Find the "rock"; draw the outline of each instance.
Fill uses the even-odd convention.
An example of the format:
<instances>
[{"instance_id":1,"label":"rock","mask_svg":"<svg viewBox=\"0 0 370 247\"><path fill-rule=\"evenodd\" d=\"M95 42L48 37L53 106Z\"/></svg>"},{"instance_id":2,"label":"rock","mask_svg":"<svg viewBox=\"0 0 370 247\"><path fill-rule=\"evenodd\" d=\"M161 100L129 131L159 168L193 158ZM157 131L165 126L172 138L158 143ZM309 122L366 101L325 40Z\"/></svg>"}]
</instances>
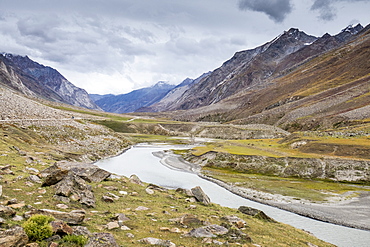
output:
<instances>
[{"instance_id":1,"label":"rock","mask_svg":"<svg viewBox=\"0 0 370 247\"><path fill-rule=\"evenodd\" d=\"M73 229L63 221L53 221L49 224L52 226L54 232L58 234L67 235L65 234L71 235L73 233Z\"/></svg>"},{"instance_id":2,"label":"rock","mask_svg":"<svg viewBox=\"0 0 370 247\"><path fill-rule=\"evenodd\" d=\"M107 192L106 194L116 200L118 200L120 197L110 192Z\"/></svg>"},{"instance_id":3,"label":"rock","mask_svg":"<svg viewBox=\"0 0 370 247\"><path fill-rule=\"evenodd\" d=\"M209 205L210 204L210 200L208 196L204 193L200 186L198 186L196 187L191 189L191 191L196 199L200 202L206 205Z\"/></svg>"},{"instance_id":4,"label":"rock","mask_svg":"<svg viewBox=\"0 0 370 247\"><path fill-rule=\"evenodd\" d=\"M220 219L227 221L228 221L228 222L233 224L234 225L238 228L243 228L247 225L245 221L236 216L225 216Z\"/></svg>"},{"instance_id":5,"label":"rock","mask_svg":"<svg viewBox=\"0 0 370 247\"><path fill-rule=\"evenodd\" d=\"M93 233L89 238L87 244L83 247L119 247L119 246L116 242L113 235L109 233Z\"/></svg>"},{"instance_id":6,"label":"rock","mask_svg":"<svg viewBox=\"0 0 370 247\"><path fill-rule=\"evenodd\" d=\"M239 211L243 213L254 217L258 219L274 223L276 223L276 221L270 217L266 215L263 211L253 208L245 206L240 206L238 209Z\"/></svg>"},{"instance_id":7,"label":"rock","mask_svg":"<svg viewBox=\"0 0 370 247\"><path fill-rule=\"evenodd\" d=\"M55 185L55 195L60 196L68 197L72 195L73 194L78 196L78 201L82 204L86 205L88 207L95 207L95 198L93 193L92 192L92 187L86 183L86 181L78 176L72 173L68 173L68 175L66 176L60 181Z\"/></svg>"},{"instance_id":8,"label":"rock","mask_svg":"<svg viewBox=\"0 0 370 247\"><path fill-rule=\"evenodd\" d=\"M106 226L108 230L110 230L120 228L120 224L119 226L118 222L109 222Z\"/></svg>"},{"instance_id":9,"label":"rock","mask_svg":"<svg viewBox=\"0 0 370 247\"><path fill-rule=\"evenodd\" d=\"M0 217L10 217L15 215L16 213L13 209L7 206L0 205Z\"/></svg>"},{"instance_id":10,"label":"rock","mask_svg":"<svg viewBox=\"0 0 370 247\"><path fill-rule=\"evenodd\" d=\"M139 206L134 210L137 211L145 211L150 209L148 208L143 206Z\"/></svg>"},{"instance_id":11,"label":"rock","mask_svg":"<svg viewBox=\"0 0 370 247\"><path fill-rule=\"evenodd\" d=\"M68 203L66 204L70 203L71 199L70 201L70 198L63 196L54 195L53 198L55 198L55 199L64 203Z\"/></svg>"},{"instance_id":12,"label":"rock","mask_svg":"<svg viewBox=\"0 0 370 247\"><path fill-rule=\"evenodd\" d=\"M205 228L201 227L199 228L197 228L190 231L190 232L186 234L184 235L188 237L205 238L213 238L217 236L212 233L206 230Z\"/></svg>"},{"instance_id":13,"label":"rock","mask_svg":"<svg viewBox=\"0 0 370 247\"><path fill-rule=\"evenodd\" d=\"M15 221L21 221L25 219L21 216L17 215L13 217L12 220Z\"/></svg>"},{"instance_id":14,"label":"rock","mask_svg":"<svg viewBox=\"0 0 370 247\"><path fill-rule=\"evenodd\" d=\"M49 174L45 175L44 180L42 186L50 186L55 184L62 180L65 176L66 177L69 171L68 170L64 170L56 169L55 170L51 170ZM46 169L47 170L54 166L52 166ZM44 173L42 173L43 175L44 177ZM46 170L42 171L45 172L45 171Z\"/></svg>"},{"instance_id":15,"label":"rock","mask_svg":"<svg viewBox=\"0 0 370 247\"><path fill-rule=\"evenodd\" d=\"M58 241L61 240L61 236L57 235L54 235L50 237L43 240L43 241L48 242ZM50 242L49 246L51 244Z\"/></svg>"},{"instance_id":16,"label":"rock","mask_svg":"<svg viewBox=\"0 0 370 247\"><path fill-rule=\"evenodd\" d=\"M57 204L56 207L62 209L68 209L69 207L65 204Z\"/></svg>"},{"instance_id":17,"label":"rock","mask_svg":"<svg viewBox=\"0 0 370 247\"><path fill-rule=\"evenodd\" d=\"M197 201L196 198L192 197L188 198L186 198L185 201L191 203L193 203Z\"/></svg>"},{"instance_id":18,"label":"rock","mask_svg":"<svg viewBox=\"0 0 370 247\"><path fill-rule=\"evenodd\" d=\"M149 237L139 240L140 243L144 243L145 244L161 246L168 247L176 247L176 245L168 240L164 240L151 237Z\"/></svg>"},{"instance_id":19,"label":"rock","mask_svg":"<svg viewBox=\"0 0 370 247\"><path fill-rule=\"evenodd\" d=\"M175 190L177 191L176 192L184 194L190 197L193 197L194 196L192 192L190 191L192 190L187 189L179 188Z\"/></svg>"},{"instance_id":20,"label":"rock","mask_svg":"<svg viewBox=\"0 0 370 247\"><path fill-rule=\"evenodd\" d=\"M39 247L39 244L37 243L29 243L24 247Z\"/></svg>"},{"instance_id":21,"label":"rock","mask_svg":"<svg viewBox=\"0 0 370 247\"><path fill-rule=\"evenodd\" d=\"M217 235L223 235L228 233L228 229L224 227L219 225L214 224L212 225L211 225L203 227L203 228L209 232L210 232Z\"/></svg>"},{"instance_id":22,"label":"rock","mask_svg":"<svg viewBox=\"0 0 370 247\"><path fill-rule=\"evenodd\" d=\"M123 225L119 228L122 230L127 231L132 230L130 228L124 225Z\"/></svg>"},{"instance_id":23,"label":"rock","mask_svg":"<svg viewBox=\"0 0 370 247\"><path fill-rule=\"evenodd\" d=\"M104 186L106 187L102 187L105 189L111 191L118 191L118 187L112 186Z\"/></svg>"},{"instance_id":24,"label":"rock","mask_svg":"<svg viewBox=\"0 0 370 247\"><path fill-rule=\"evenodd\" d=\"M48 247L59 247L59 244L55 242L50 242L52 243L49 243Z\"/></svg>"},{"instance_id":25,"label":"rock","mask_svg":"<svg viewBox=\"0 0 370 247\"><path fill-rule=\"evenodd\" d=\"M135 235L131 233L127 233L126 236L129 238L134 238L135 236Z\"/></svg>"},{"instance_id":26,"label":"rock","mask_svg":"<svg viewBox=\"0 0 370 247\"><path fill-rule=\"evenodd\" d=\"M42 181L38 176L34 175L30 175L27 179L31 181L31 182L38 183L42 184Z\"/></svg>"},{"instance_id":27,"label":"rock","mask_svg":"<svg viewBox=\"0 0 370 247\"><path fill-rule=\"evenodd\" d=\"M86 228L88 227L80 226L73 226L72 229L73 229L73 233L72 233L73 235L89 237L91 234L91 232Z\"/></svg>"},{"instance_id":28,"label":"rock","mask_svg":"<svg viewBox=\"0 0 370 247\"><path fill-rule=\"evenodd\" d=\"M147 194L152 195L154 194L154 190L150 189L151 188L146 188L145 191Z\"/></svg>"},{"instance_id":29,"label":"rock","mask_svg":"<svg viewBox=\"0 0 370 247\"><path fill-rule=\"evenodd\" d=\"M53 165L46 169L41 172L43 178L45 178L44 185L49 186L55 184L61 180L70 172L83 179L88 182L100 182L108 178L112 174L96 166L91 164L69 163L56 163Z\"/></svg>"},{"instance_id":30,"label":"rock","mask_svg":"<svg viewBox=\"0 0 370 247\"><path fill-rule=\"evenodd\" d=\"M15 198L11 199L6 202L6 205L17 204L18 202L19 201Z\"/></svg>"},{"instance_id":31,"label":"rock","mask_svg":"<svg viewBox=\"0 0 370 247\"><path fill-rule=\"evenodd\" d=\"M143 186L144 186L143 182L139 179L137 175L131 175L129 179L130 182L136 184Z\"/></svg>"},{"instance_id":32,"label":"rock","mask_svg":"<svg viewBox=\"0 0 370 247\"><path fill-rule=\"evenodd\" d=\"M115 200L111 197L103 195L102 198L103 201L109 203L113 203L114 201Z\"/></svg>"},{"instance_id":33,"label":"rock","mask_svg":"<svg viewBox=\"0 0 370 247\"><path fill-rule=\"evenodd\" d=\"M34 174L38 174L40 171L38 169L34 168L25 167L27 168L25 168L29 173Z\"/></svg>"},{"instance_id":34,"label":"rock","mask_svg":"<svg viewBox=\"0 0 370 247\"><path fill-rule=\"evenodd\" d=\"M169 190L165 188L154 184L149 184L147 188L152 189L150 190L155 190L163 192L164 192Z\"/></svg>"},{"instance_id":35,"label":"rock","mask_svg":"<svg viewBox=\"0 0 370 247\"><path fill-rule=\"evenodd\" d=\"M29 240L27 235L22 227L18 226L16 226L4 231L0 231L0 246L3 247L20 247L25 246L28 242Z\"/></svg>"},{"instance_id":36,"label":"rock","mask_svg":"<svg viewBox=\"0 0 370 247\"><path fill-rule=\"evenodd\" d=\"M3 188L1 184L0 186L0 197L2 197L3 193Z\"/></svg>"},{"instance_id":37,"label":"rock","mask_svg":"<svg viewBox=\"0 0 370 247\"><path fill-rule=\"evenodd\" d=\"M125 191L119 191L119 194L123 195L127 195L129 193Z\"/></svg>"},{"instance_id":38,"label":"rock","mask_svg":"<svg viewBox=\"0 0 370 247\"><path fill-rule=\"evenodd\" d=\"M123 222L129 221L130 219L124 214L123 213L119 213L118 215L117 213L113 219L117 220L118 224L121 226L123 226Z\"/></svg>"},{"instance_id":39,"label":"rock","mask_svg":"<svg viewBox=\"0 0 370 247\"><path fill-rule=\"evenodd\" d=\"M68 224L72 224L75 225L80 224L84 221L86 214L87 213L83 210L74 210L68 213L54 210L46 209L33 209L30 211L25 213L25 218L28 218L35 214L39 214L53 216L55 219L64 221Z\"/></svg>"},{"instance_id":40,"label":"rock","mask_svg":"<svg viewBox=\"0 0 370 247\"><path fill-rule=\"evenodd\" d=\"M0 224L4 224L6 221L5 219L0 217Z\"/></svg>"},{"instance_id":41,"label":"rock","mask_svg":"<svg viewBox=\"0 0 370 247\"><path fill-rule=\"evenodd\" d=\"M184 225L186 225L201 224L202 222L202 221L198 219L195 215L187 214L181 217L179 222Z\"/></svg>"}]
</instances>

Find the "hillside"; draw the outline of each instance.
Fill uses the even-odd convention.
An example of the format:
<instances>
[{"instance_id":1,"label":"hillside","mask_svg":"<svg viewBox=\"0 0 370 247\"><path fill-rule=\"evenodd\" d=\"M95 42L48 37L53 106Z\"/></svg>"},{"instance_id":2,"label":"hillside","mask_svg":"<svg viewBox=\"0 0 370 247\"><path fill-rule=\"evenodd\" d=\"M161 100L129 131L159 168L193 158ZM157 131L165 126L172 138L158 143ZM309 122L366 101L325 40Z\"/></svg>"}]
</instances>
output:
<instances>
[{"instance_id":1,"label":"hillside","mask_svg":"<svg viewBox=\"0 0 370 247\"><path fill-rule=\"evenodd\" d=\"M185 92L168 110L178 110L172 114L175 119L186 120L233 122L239 124L263 123L276 125L289 129L311 129L332 127L354 120L364 120L369 118L369 86L369 48L370 37L368 29L359 25L345 29L337 35L333 36L326 34L320 38L315 38L304 34L296 29L291 29L272 41L255 49L236 53L233 58L226 62L207 77Z\"/></svg>"},{"instance_id":2,"label":"hillside","mask_svg":"<svg viewBox=\"0 0 370 247\"><path fill-rule=\"evenodd\" d=\"M0 69L1 85L11 88L29 96L40 98L57 102L59 102L90 109L100 109L89 97L85 90L77 87L70 82L55 69L40 64L32 60L28 57L3 53L0 57Z\"/></svg>"}]
</instances>

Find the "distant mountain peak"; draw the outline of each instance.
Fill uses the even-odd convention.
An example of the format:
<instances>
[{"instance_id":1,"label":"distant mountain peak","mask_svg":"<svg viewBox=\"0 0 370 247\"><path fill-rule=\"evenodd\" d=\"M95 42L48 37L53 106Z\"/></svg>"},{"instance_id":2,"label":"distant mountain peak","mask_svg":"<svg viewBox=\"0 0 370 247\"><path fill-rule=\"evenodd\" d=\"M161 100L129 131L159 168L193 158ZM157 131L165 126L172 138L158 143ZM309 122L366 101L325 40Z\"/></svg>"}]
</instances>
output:
<instances>
[{"instance_id":1,"label":"distant mountain peak","mask_svg":"<svg viewBox=\"0 0 370 247\"><path fill-rule=\"evenodd\" d=\"M346 28L342 29L341 33L342 32L348 32L352 34L353 35L357 34L357 33L363 29L363 27L359 22L356 26L352 25L352 24L347 26Z\"/></svg>"}]
</instances>

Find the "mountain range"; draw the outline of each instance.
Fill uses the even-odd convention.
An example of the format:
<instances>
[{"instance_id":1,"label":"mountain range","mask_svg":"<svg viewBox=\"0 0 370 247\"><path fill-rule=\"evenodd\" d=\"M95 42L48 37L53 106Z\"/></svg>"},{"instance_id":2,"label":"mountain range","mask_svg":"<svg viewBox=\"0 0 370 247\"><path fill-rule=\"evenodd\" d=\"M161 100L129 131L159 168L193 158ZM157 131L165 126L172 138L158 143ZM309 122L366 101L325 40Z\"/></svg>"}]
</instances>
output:
<instances>
[{"instance_id":1,"label":"mountain range","mask_svg":"<svg viewBox=\"0 0 370 247\"><path fill-rule=\"evenodd\" d=\"M164 97L169 91L175 87L175 86L162 81L161 81L152 86L136 90L126 94L114 95L110 94L106 95L93 94L89 96L94 99L96 104L105 111L115 113L127 113L134 112L138 110L143 107L149 106L156 103Z\"/></svg>"},{"instance_id":2,"label":"mountain range","mask_svg":"<svg viewBox=\"0 0 370 247\"><path fill-rule=\"evenodd\" d=\"M170 117L175 120L192 121L214 121L241 124L261 123L275 125L292 130L325 128L353 121L366 121L370 116L370 25L364 27L359 24L355 26L348 26L336 35L325 34L321 38L309 35L296 28L291 28L267 43L252 49L237 52L221 66L213 71L205 73L196 79L187 78L177 86L162 81L150 87L139 89L126 94L116 95L88 95L86 91L76 87L66 79L56 70L33 61L27 57L4 53L0 58L0 85L22 93L30 97L35 97L92 109L101 109L113 113L149 112Z\"/></svg>"},{"instance_id":3,"label":"mountain range","mask_svg":"<svg viewBox=\"0 0 370 247\"><path fill-rule=\"evenodd\" d=\"M301 129L313 129L325 126L328 127L348 121L370 118L370 94L369 90L370 70L370 26L364 27L360 25L346 27L338 34L333 36L326 34L321 37L310 36L295 28L286 31L271 41L254 49L238 52L221 66L213 71L187 90L171 104L156 111L171 111L173 119L193 121L219 121L240 124L263 123L290 128L294 126Z\"/></svg>"}]
</instances>

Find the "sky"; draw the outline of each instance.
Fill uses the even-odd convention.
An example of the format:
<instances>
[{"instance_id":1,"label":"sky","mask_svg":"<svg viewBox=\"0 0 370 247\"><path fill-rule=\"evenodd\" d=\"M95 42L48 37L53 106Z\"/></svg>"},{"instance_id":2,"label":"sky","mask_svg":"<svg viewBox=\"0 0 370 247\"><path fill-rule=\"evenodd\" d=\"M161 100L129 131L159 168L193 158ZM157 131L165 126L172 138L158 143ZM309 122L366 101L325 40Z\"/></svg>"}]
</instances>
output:
<instances>
[{"instance_id":1,"label":"sky","mask_svg":"<svg viewBox=\"0 0 370 247\"><path fill-rule=\"evenodd\" d=\"M360 23L364 26L370 24L370 0L212 0L56 0L0 0L0 52L4 52L27 56L43 65L55 68L72 83L92 93L105 94L123 94L139 88L151 86L160 81L165 81L171 84L179 84L186 78L195 79L204 73L220 67L222 63L231 58L235 52L254 48L267 42L292 27L297 28L307 33L318 37L328 33L334 35L349 25Z\"/></svg>"}]
</instances>

